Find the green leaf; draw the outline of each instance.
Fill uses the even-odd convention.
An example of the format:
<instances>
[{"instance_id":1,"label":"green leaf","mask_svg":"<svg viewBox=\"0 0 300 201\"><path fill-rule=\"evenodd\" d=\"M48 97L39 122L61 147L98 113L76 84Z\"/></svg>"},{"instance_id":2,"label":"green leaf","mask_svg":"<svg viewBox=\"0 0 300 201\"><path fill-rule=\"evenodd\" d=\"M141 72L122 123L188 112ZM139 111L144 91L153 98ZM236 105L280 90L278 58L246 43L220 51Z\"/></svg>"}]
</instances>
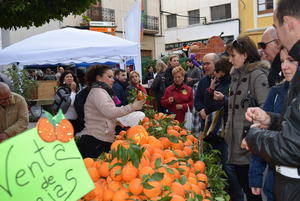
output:
<instances>
[{"instance_id":1,"label":"green leaf","mask_svg":"<svg viewBox=\"0 0 300 201\"><path fill-rule=\"evenodd\" d=\"M155 188L153 186L146 182L143 182L142 184L145 189L150 189Z\"/></svg>"},{"instance_id":2,"label":"green leaf","mask_svg":"<svg viewBox=\"0 0 300 201\"><path fill-rule=\"evenodd\" d=\"M157 169L161 167L162 165L162 163L161 158L157 158L155 161L155 169Z\"/></svg>"},{"instance_id":3,"label":"green leaf","mask_svg":"<svg viewBox=\"0 0 300 201\"><path fill-rule=\"evenodd\" d=\"M57 114L52 118L55 123L55 126L57 126L61 121L62 120L65 118L61 109L59 109Z\"/></svg>"},{"instance_id":4,"label":"green leaf","mask_svg":"<svg viewBox=\"0 0 300 201\"><path fill-rule=\"evenodd\" d=\"M187 179L185 175L182 175L179 180L179 183L183 185L186 183Z\"/></svg>"},{"instance_id":5,"label":"green leaf","mask_svg":"<svg viewBox=\"0 0 300 201\"><path fill-rule=\"evenodd\" d=\"M217 201L225 201L225 199L221 197L215 197L214 199Z\"/></svg>"},{"instance_id":6,"label":"green leaf","mask_svg":"<svg viewBox=\"0 0 300 201\"><path fill-rule=\"evenodd\" d=\"M166 168L167 172L171 174L175 174L174 173L173 169L169 168Z\"/></svg>"},{"instance_id":7,"label":"green leaf","mask_svg":"<svg viewBox=\"0 0 300 201\"><path fill-rule=\"evenodd\" d=\"M161 201L169 201L173 198L171 196L168 196L164 197L158 200Z\"/></svg>"},{"instance_id":8,"label":"green leaf","mask_svg":"<svg viewBox=\"0 0 300 201\"><path fill-rule=\"evenodd\" d=\"M53 126L56 126L56 124L54 120L53 119L52 113L51 115L49 112L45 111L45 116L50 122Z\"/></svg>"},{"instance_id":9,"label":"green leaf","mask_svg":"<svg viewBox=\"0 0 300 201\"><path fill-rule=\"evenodd\" d=\"M169 165L172 165L176 163L177 161L178 160L173 160L171 161L165 164Z\"/></svg>"},{"instance_id":10,"label":"green leaf","mask_svg":"<svg viewBox=\"0 0 300 201\"><path fill-rule=\"evenodd\" d=\"M178 143L178 138L176 136L172 136L168 135L167 138L173 143Z\"/></svg>"},{"instance_id":11,"label":"green leaf","mask_svg":"<svg viewBox=\"0 0 300 201\"><path fill-rule=\"evenodd\" d=\"M152 179L156 181L161 181L163 179L164 173L161 173L157 172L153 174L152 173L151 179Z\"/></svg>"}]
</instances>

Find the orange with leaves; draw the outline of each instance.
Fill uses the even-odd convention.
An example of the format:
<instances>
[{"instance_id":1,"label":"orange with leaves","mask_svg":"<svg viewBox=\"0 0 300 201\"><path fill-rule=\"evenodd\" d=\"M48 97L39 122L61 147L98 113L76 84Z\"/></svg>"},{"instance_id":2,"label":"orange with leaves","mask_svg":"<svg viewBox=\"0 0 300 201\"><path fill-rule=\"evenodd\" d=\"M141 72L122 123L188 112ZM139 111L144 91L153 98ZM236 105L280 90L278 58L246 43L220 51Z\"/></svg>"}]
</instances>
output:
<instances>
[{"instance_id":1,"label":"orange with leaves","mask_svg":"<svg viewBox=\"0 0 300 201\"><path fill-rule=\"evenodd\" d=\"M117 181L121 181L122 179L121 170L122 172L121 166L117 165L118 166L113 167L110 172L110 177L113 179L111 180Z\"/></svg>"},{"instance_id":2,"label":"orange with leaves","mask_svg":"<svg viewBox=\"0 0 300 201\"><path fill-rule=\"evenodd\" d=\"M141 167L139 170L139 174L138 172L139 178L141 178L142 179L144 175L151 175L155 173L155 171L149 166L144 166L146 167Z\"/></svg>"},{"instance_id":3,"label":"orange with leaves","mask_svg":"<svg viewBox=\"0 0 300 201\"><path fill-rule=\"evenodd\" d=\"M145 188L143 189L143 193L149 198L156 197L160 195L162 191L162 186L160 182L156 181L150 181L147 183L153 187L150 189Z\"/></svg>"}]
</instances>

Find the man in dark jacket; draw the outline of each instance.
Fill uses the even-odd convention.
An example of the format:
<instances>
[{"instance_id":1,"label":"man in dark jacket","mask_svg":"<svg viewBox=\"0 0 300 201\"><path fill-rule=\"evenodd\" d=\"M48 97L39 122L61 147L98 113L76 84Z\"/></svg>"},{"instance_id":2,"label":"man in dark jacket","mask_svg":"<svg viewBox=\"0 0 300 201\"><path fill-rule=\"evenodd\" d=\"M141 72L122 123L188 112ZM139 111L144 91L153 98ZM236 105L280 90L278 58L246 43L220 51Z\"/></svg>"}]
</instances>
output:
<instances>
[{"instance_id":1,"label":"man in dark jacket","mask_svg":"<svg viewBox=\"0 0 300 201\"><path fill-rule=\"evenodd\" d=\"M186 62L188 69L187 68L186 78L186 82L188 86L192 87L199 81L202 76L202 72L200 68L200 67L195 66L190 58Z\"/></svg>"},{"instance_id":2,"label":"man in dark jacket","mask_svg":"<svg viewBox=\"0 0 300 201\"><path fill-rule=\"evenodd\" d=\"M194 102L195 109L198 111L200 116L203 121L205 120L207 115L205 112L206 105L204 97L205 97L205 92L207 88L209 88L211 81L215 71L215 64L219 58L217 54L213 53L208 53L210 54L206 54L203 59L204 65L203 70L204 68L205 77L202 78L199 82L196 92Z\"/></svg>"},{"instance_id":3,"label":"man in dark jacket","mask_svg":"<svg viewBox=\"0 0 300 201\"><path fill-rule=\"evenodd\" d=\"M118 106L123 106L127 104L127 96L126 98L125 93L127 85L126 81L127 79L127 74L125 70L121 69L115 71L115 77L116 79L113 85L113 90L118 98L121 102L122 103Z\"/></svg>"},{"instance_id":4,"label":"man in dark jacket","mask_svg":"<svg viewBox=\"0 0 300 201\"><path fill-rule=\"evenodd\" d=\"M258 47L262 49L263 53L266 55L266 59L271 63L270 73L269 71L268 79L269 87L271 87L278 83L280 83L283 79L284 78L281 70L281 64L279 52L280 50L280 42L277 36L276 31L274 27L268 27L264 33L263 33L261 42L258 43Z\"/></svg>"},{"instance_id":5,"label":"man in dark jacket","mask_svg":"<svg viewBox=\"0 0 300 201\"><path fill-rule=\"evenodd\" d=\"M246 138L246 143L242 145L251 150L254 154L258 155L271 164L276 165L276 175L275 192L276 200L293 201L300 201L300 195L299 191L300 187L300 104L300 66L298 66L297 70L291 81L286 101L286 105L283 116L268 113L258 108L249 108L245 116L248 121L252 121L257 127L270 129L268 130L263 130L256 128L251 128ZM277 9L274 14L274 24L278 36L282 44L289 50L289 54L293 60L300 62L300 2L292 0L280 0Z\"/></svg>"}]
</instances>

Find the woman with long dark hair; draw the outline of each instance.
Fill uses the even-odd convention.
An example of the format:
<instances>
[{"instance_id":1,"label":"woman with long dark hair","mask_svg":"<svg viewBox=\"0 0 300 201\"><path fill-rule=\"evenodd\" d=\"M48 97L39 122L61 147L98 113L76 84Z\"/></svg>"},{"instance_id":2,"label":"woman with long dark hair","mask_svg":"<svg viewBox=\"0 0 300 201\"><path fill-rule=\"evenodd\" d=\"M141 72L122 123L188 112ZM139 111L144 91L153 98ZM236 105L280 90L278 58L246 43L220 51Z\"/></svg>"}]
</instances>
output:
<instances>
[{"instance_id":1,"label":"woman with long dark hair","mask_svg":"<svg viewBox=\"0 0 300 201\"><path fill-rule=\"evenodd\" d=\"M52 108L54 113L57 113L59 109L61 109L66 119L68 119L72 124L74 128L74 130L75 134L78 130L76 121L77 119L77 113L74 106L75 97L78 91L78 83L76 75L71 71L64 71L61 75L58 81L58 85L59 87L56 92L54 98L54 103Z\"/></svg>"},{"instance_id":2,"label":"woman with long dark hair","mask_svg":"<svg viewBox=\"0 0 300 201\"><path fill-rule=\"evenodd\" d=\"M124 116L136 110L140 110L145 102L146 101L139 101L135 100L134 103L119 107L116 106L116 97L112 89L114 81L114 75L112 70L108 66L102 65L95 65L97 66L90 67L87 73L86 77L87 85L91 88L84 105L84 113L85 127L82 132L83 134L79 141L78 146L83 158L87 157L96 158L103 152L109 152L111 145L115 138L115 129L117 121L116 119L120 117Z\"/></svg>"},{"instance_id":3,"label":"woman with long dark hair","mask_svg":"<svg viewBox=\"0 0 300 201\"><path fill-rule=\"evenodd\" d=\"M254 43L249 37L241 37L231 43L228 47L229 59L233 66L231 73L231 81L228 99L228 118L225 131L225 140L228 145L228 162L230 166L234 168L235 171L240 184L246 196L248 201L262 201L261 195L253 195L249 186L248 174L250 159L250 152L242 149L240 147L242 140L246 135L250 127L250 123L245 118L245 113L248 107L261 107L263 106L269 90L267 77L268 73L268 65L264 62L260 62L260 56Z\"/></svg>"}]
</instances>

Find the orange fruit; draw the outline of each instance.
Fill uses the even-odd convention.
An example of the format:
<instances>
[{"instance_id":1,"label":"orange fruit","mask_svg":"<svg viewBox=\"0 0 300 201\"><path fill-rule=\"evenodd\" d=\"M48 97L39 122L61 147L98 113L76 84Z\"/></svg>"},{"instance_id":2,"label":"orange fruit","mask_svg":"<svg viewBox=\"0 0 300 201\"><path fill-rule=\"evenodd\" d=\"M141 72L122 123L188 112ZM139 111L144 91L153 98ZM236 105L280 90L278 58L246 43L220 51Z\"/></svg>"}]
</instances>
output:
<instances>
[{"instance_id":1,"label":"orange fruit","mask_svg":"<svg viewBox=\"0 0 300 201\"><path fill-rule=\"evenodd\" d=\"M193 151L190 147L186 146L183 148L183 151L185 155L186 156L190 156L193 152Z\"/></svg>"},{"instance_id":2,"label":"orange fruit","mask_svg":"<svg viewBox=\"0 0 300 201\"><path fill-rule=\"evenodd\" d=\"M187 200L183 197L178 195L173 195L171 201L184 201Z\"/></svg>"},{"instance_id":3,"label":"orange fruit","mask_svg":"<svg viewBox=\"0 0 300 201\"><path fill-rule=\"evenodd\" d=\"M149 198L156 197L160 195L162 191L162 186L160 182L156 181L150 181L147 183L153 187L154 188L148 189L144 188L143 191L144 194Z\"/></svg>"},{"instance_id":4,"label":"orange fruit","mask_svg":"<svg viewBox=\"0 0 300 201\"><path fill-rule=\"evenodd\" d=\"M202 173L200 173L196 175L198 180L207 184L208 183L208 179L206 175Z\"/></svg>"},{"instance_id":5,"label":"orange fruit","mask_svg":"<svg viewBox=\"0 0 300 201\"><path fill-rule=\"evenodd\" d=\"M150 166L147 166L143 167L139 169L139 174L138 172L139 178L141 178L142 179L144 175L152 175L155 171Z\"/></svg>"},{"instance_id":6,"label":"orange fruit","mask_svg":"<svg viewBox=\"0 0 300 201\"><path fill-rule=\"evenodd\" d=\"M171 144L170 145L170 140L166 137L162 137L158 139L160 140L162 144L164 149L165 149L169 148Z\"/></svg>"},{"instance_id":7,"label":"orange fruit","mask_svg":"<svg viewBox=\"0 0 300 201\"><path fill-rule=\"evenodd\" d=\"M202 182L198 182L198 186L201 190L205 190L206 188L206 184Z\"/></svg>"},{"instance_id":8,"label":"orange fruit","mask_svg":"<svg viewBox=\"0 0 300 201\"><path fill-rule=\"evenodd\" d=\"M108 188L114 192L115 192L121 189L122 185L120 182L116 181L111 181L109 182L108 183Z\"/></svg>"},{"instance_id":9,"label":"orange fruit","mask_svg":"<svg viewBox=\"0 0 300 201\"><path fill-rule=\"evenodd\" d=\"M113 197L114 193L112 190L106 187L104 189L103 197L103 201L111 201Z\"/></svg>"},{"instance_id":10,"label":"orange fruit","mask_svg":"<svg viewBox=\"0 0 300 201\"><path fill-rule=\"evenodd\" d=\"M121 172L122 177L123 181L129 182L130 181L137 177L138 173L138 169L131 164L132 163L127 163L123 168Z\"/></svg>"},{"instance_id":11,"label":"orange fruit","mask_svg":"<svg viewBox=\"0 0 300 201\"><path fill-rule=\"evenodd\" d=\"M66 119L64 119L60 121L55 130L56 136L57 136L57 140L64 143L69 142L73 137L74 139L74 129L71 123Z\"/></svg>"},{"instance_id":12,"label":"orange fruit","mask_svg":"<svg viewBox=\"0 0 300 201\"><path fill-rule=\"evenodd\" d=\"M184 165L181 165L177 168L181 169L179 170L181 174L186 175L184 176L188 177L190 173L190 168Z\"/></svg>"},{"instance_id":13,"label":"orange fruit","mask_svg":"<svg viewBox=\"0 0 300 201\"><path fill-rule=\"evenodd\" d=\"M113 196L112 201L126 201L129 197L128 193L123 189L119 189L121 190L116 191Z\"/></svg>"},{"instance_id":14,"label":"orange fruit","mask_svg":"<svg viewBox=\"0 0 300 201\"><path fill-rule=\"evenodd\" d=\"M92 168L88 168L88 172L92 180L95 182L100 178L100 176L97 169L94 167L90 167Z\"/></svg>"},{"instance_id":15,"label":"orange fruit","mask_svg":"<svg viewBox=\"0 0 300 201\"><path fill-rule=\"evenodd\" d=\"M173 153L174 152L168 149L167 149L165 150L164 151L164 158L166 159L171 157L175 157L175 154Z\"/></svg>"},{"instance_id":16,"label":"orange fruit","mask_svg":"<svg viewBox=\"0 0 300 201\"><path fill-rule=\"evenodd\" d=\"M179 135L181 134L177 131L173 129L174 130L171 129L169 130L167 130L167 134L170 135L177 137L181 136Z\"/></svg>"},{"instance_id":17,"label":"orange fruit","mask_svg":"<svg viewBox=\"0 0 300 201\"><path fill-rule=\"evenodd\" d=\"M179 158L184 158L185 154L182 150L176 149L175 151L174 149L175 155L178 159Z\"/></svg>"},{"instance_id":18,"label":"orange fruit","mask_svg":"<svg viewBox=\"0 0 300 201\"><path fill-rule=\"evenodd\" d=\"M147 117L144 117L142 121L142 125L143 124L150 121L151 120Z\"/></svg>"},{"instance_id":19,"label":"orange fruit","mask_svg":"<svg viewBox=\"0 0 300 201\"><path fill-rule=\"evenodd\" d=\"M122 173L122 171L120 166L116 166L112 168L110 172L110 176L112 179L113 180L117 181L121 181L122 179L121 171Z\"/></svg>"},{"instance_id":20,"label":"orange fruit","mask_svg":"<svg viewBox=\"0 0 300 201\"><path fill-rule=\"evenodd\" d=\"M102 162L98 168L98 172L101 178L102 177L108 177L110 173L109 167L109 163L107 162Z\"/></svg>"},{"instance_id":21,"label":"orange fruit","mask_svg":"<svg viewBox=\"0 0 300 201\"><path fill-rule=\"evenodd\" d=\"M171 184L171 191L175 194L181 196L183 196L184 198L185 193L183 185L177 182L175 182Z\"/></svg>"},{"instance_id":22,"label":"orange fruit","mask_svg":"<svg viewBox=\"0 0 300 201\"><path fill-rule=\"evenodd\" d=\"M86 168L90 168L94 166L94 160L91 158L86 158L82 160L84 161L84 163L86 167Z\"/></svg>"},{"instance_id":23,"label":"orange fruit","mask_svg":"<svg viewBox=\"0 0 300 201\"><path fill-rule=\"evenodd\" d=\"M162 185L165 186L169 186L170 187L171 186L173 181L174 181L173 177L168 174L164 174L163 179L161 181Z\"/></svg>"},{"instance_id":24,"label":"orange fruit","mask_svg":"<svg viewBox=\"0 0 300 201\"><path fill-rule=\"evenodd\" d=\"M138 178L136 178L134 179L129 182L129 186L128 188L131 193L135 195L138 195L142 193L143 191L143 189L142 180Z\"/></svg>"},{"instance_id":25,"label":"orange fruit","mask_svg":"<svg viewBox=\"0 0 300 201\"><path fill-rule=\"evenodd\" d=\"M46 142L52 142L56 140L57 138L55 130L55 128L50 122L47 118L41 117L43 118L40 118L36 125L38 133L41 139L45 141Z\"/></svg>"},{"instance_id":26,"label":"orange fruit","mask_svg":"<svg viewBox=\"0 0 300 201\"><path fill-rule=\"evenodd\" d=\"M111 146L111 150L115 150L116 151L118 149L119 145L124 147L126 149L130 148L129 147L129 143L127 141L123 140L117 140L113 142Z\"/></svg>"},{"instance_id":27,"label":"orange fruit","mask_svg":"<svg viewBox=\"0 0 300 201\"><path fill-rule=\"evenodd\" d=\"M148 143L148 139L149 135L147 131L144 127L140 125L137 125L132 127L127 130L127 139L130 139L134 141L138 144L144 144Z\"/></svg>"},{"instance_id":28,"label":"orange fruit","mask_svg":"<svg viewBox=\"0 0 300 201\"><path fill-rule=\"evenodd\" d=\"M180 140L179 139L178 143L171 143L171 145L172 149L177 150L175 149L183 150L184 146L183 142Z\"/></svg>"},{"instance_id":29,"label":"orange fruit","mask_svg":"<svg viewBox=\"0 0 300 201\"><path fill-rule=\"evenodd\" d=\"M202 161L198 161L194 163L194 166L193 166L196 172L204 173L205 171L205 163Z\"/></svg>"},{"instance_id":30,"label":"orange fruit","mask_svg":"<svg viewBox=\"0 0 300 201\"><path fill-rule=\"evenodd\" d=\"M153 136L149 136L149 138L148 143L154 148L162 149L163 147L162 143L158 139Z\"/></svg>"},{"instance_id":31,"label":"orange fruit","mask_svg":"<svg viewBox=\"0 0 300 201\"><path fill-rule=\"evenodd\" d=\"M191 189L191 191L197 194L200 194L201 192L201 188L197 185L192 183L191 185L190 183Z\"/></svg>"}]
</instances>

